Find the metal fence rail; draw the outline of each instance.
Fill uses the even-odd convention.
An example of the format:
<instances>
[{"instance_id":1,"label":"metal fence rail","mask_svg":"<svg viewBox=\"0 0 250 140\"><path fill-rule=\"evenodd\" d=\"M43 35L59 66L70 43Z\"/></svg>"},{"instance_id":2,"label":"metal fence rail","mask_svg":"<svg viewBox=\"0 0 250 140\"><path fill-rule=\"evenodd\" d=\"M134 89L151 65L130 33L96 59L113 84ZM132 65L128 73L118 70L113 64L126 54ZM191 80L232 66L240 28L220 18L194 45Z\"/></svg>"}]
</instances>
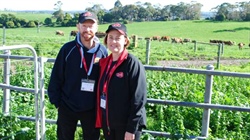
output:
<instances>
[{"instance_id":1,"label":"metal fence rail","mask_svg":"<svg viewBox=\"0 0 250 140\"><path fill-rule=\"evenodd\" d=\"M206 75L205 84L204 103L187 102L168 100L163 100L148 98L147 103L151 103L155 104L166 105L183 106L187 107L202 108L203 110L202 125L202 129L201 136L189 136L188 138L195 139L193 138L200 139L204 139L208 138L208 131L210 119L210 109L216 109L237 111L246 112L250 112L250 108L248 107L233 106L225 105L211 104L211 99L213 83L213 76L222 76L233 77L246 78L250 78L250 73L225 72L223 71L215 71L213 65L208 65L206 70L202 70L185 68L168 67L158 66L154 66L144 65L147 71L164 71L181 73ZM0 57L6 60L13 59L25 59L30 61L34 61L35 65L34 74L35 78L34 85L34 89L30 88L20 87L4 83L0 83L0 88L7 90L14 90L27 92L34 93L35 97L35 104L36 114L32 117L23 116L19 116L19 119L23 120L34 121L36 122L36 139L45 140L45 123L54 124L56 121L45 117L45 101L44 97L47 92L44 88L44 63L52 63L56 60L52 58L47 58L41 57L37 59L36 54L34 51L34 57L21 56L17 56L8 54L4 54L0 55ZM154 136L160 136L170 138L170 133L147 130L143 130L144 133L149 133ZM6 49L8 50L12 47L10 46L6 47L0 47L0 50L4 50ZM3 106L8 106L9 102L8 103L6 99L3 103ZM28 47L26 46L16 46L12 48L18 49L20 47ZM2 112L8 112L6 109ZM10 65L6 65L6 67L10 67ZM5 70L9 70L9 68L5 68ZM38 83L41 85L38 88ZM38 119L41 123L40 126ZM39 70L39 75L37 74Z\"/></svg>"},{"instance_id":2,"label":"metal fence rail","mask_svg":"<svg viewBox=\"0 0 250 140\"><path fill-rule=\"evenodd\" d=\"M38 84L38 66L37 55L35 50L32 46L28 45L15 45L11 46L6 46L0 47L0 50L5 50L5 55L9 56L11 55L10 50L17 49L28 49L32 52L33 56L34 68L34 91L33 91L35 98L35 105L34 103L35 109L35 114L36 132L36 138L37 140L40 139L40 129L39 116L39 109ZM10 87L18 89L17 87L13 86L10 85L9 79L10 67L11 67L10 58L8 57L6 58L5 58L4 73L4 84L1 86L4 90L4 94L3 109L3 113L5 114L9 114L9 109L10 93L10 89L5 87ZM26 89L24 88L23 88L21 89Z\"/></svg>"}]
</instances>

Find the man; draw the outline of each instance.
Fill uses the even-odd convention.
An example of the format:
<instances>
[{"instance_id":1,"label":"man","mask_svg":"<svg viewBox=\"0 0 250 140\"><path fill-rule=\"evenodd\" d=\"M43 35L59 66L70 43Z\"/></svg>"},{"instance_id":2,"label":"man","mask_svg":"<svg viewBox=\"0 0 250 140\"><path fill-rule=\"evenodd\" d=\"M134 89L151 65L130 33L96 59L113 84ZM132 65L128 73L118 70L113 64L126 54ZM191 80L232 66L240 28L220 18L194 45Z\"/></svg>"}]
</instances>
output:
<instances>
[{"instance_id":1,"label":"man","mask_svg":"<svg viewBox=\"0 0 250 140\"><path fill-rule=\"evenodd\" d=\"M94 13L88 12L84 12L79 15L78 23L77 26L78 32L74 41L71 41L64 44L60 50L56 58L52 71L48 88L48 94L50 102L58 109L57 128L57 138L60 140L74 140L74 137L77 126L78 121L80 121L83 132L83 136L84 140L95 140L99 139L100 134L100 130L95 128L95 122L96 88L97 81L99 73L99 69L97 64L95 64L99 59L107 56L108 54L106 47L99 43L99 39L95 35L98 29L98 22L97 17Z\"/></svg>"}]
</instances>

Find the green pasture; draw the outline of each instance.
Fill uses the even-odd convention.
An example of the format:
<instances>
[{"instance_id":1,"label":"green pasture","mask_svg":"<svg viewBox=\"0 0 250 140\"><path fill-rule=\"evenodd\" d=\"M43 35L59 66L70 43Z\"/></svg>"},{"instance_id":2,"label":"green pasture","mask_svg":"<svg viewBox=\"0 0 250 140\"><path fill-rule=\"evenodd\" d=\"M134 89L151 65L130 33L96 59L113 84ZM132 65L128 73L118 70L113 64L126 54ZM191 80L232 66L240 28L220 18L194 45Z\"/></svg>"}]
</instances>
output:
<instances>
[{"instance_id":1,"label":"green pasture","mask_svg":"<svg viewBox=\"0 0 250 140\"><path fill-rule=\"evenodd\" d=\"M242 42L248 45L249 41L250 23L248 22L221 22L199 21L167 21L163 22L135 22L127 24L128 30L129 35L137 35L140 37L163 36L178 37L185 38L189 38L193 40L204 42L209 42L210 39L215 40L222 40L227 41L229 40L234 41L237 43ZM40 27L40 31L38 34L36 28L27 28L7 29L7 32L6 36L10 36L14 34L18 36L19 35L29 37L31 36L45 38L55 38L55 30L60 30L64 31L66 35L64 37L60 37L61 39L65 38L68 39L69 32L76 29L76 27ZM99 31L105 31L109 24L100 24L99 27ZM1 37L2 39L2 31L0 31ZM19 40L22 41L21 37ZM10 42L13 40L9 40Z\"/></svg>"},{"instance_id":2,"label":"green pasture","mask_svg":"<svg viewBox=\"0 0 250 140\"><path fill-rule=\"evenodd\" d=\"M32 21L37 20L40 22L45 22L43 21L47 18L51 18L52 16L53 15L45 12L44 13L42 12L37 11L29 12L22 12L24 11L20 12L22 11L18 12L10 12L0 11L0 15L3 14L12 14L18 18L23 19L30 20L34 20Z\"/></svg>"},{"instance_id":3,"label":"green pasture","mask_svg":"<svg viewBox=\"0 0 250 140\"><path fill-rule=\"evenodd\" d=\"M250 59L250 48L248 47L249 39L250 27L248 22L220 22L198 21L167 21L163 22L135 22L127 24L129 36L136 35L142 40L138 40L138 48L129 47L129 51L139 58L145 65L146 61L146 42L145 37L160 36L165 36L187 38L201 42L209 43L209 39L218 40L222 40L226 41L230 40L236 42L235 45L231 46L224 45L222 54L221 55L221 59ZM9 45L28 44L36 48L39 56L55 57L60 47L66 42L75 38L69 36L71 30L76 30L76 27L45 27L44 26L37 28L27 28L5 29L5 39L3 36L3 30L0 30L0 41L5 43L5 45ZM177 60L216 60L218 53L218 45L198 44L196 46L196 52L194 43L177 44L166 41L158 42L160 41L150 41L150 65L159 65L158 61ZM101 24L99 27L99 31L105 32L105 31L109 24ZM246 44L242 50L238 50L237 42L242 42ZM236 68L237 70L249 72L249 66L242 68L241 66ZM56 30L61 30L65 33L64 36L59 36L55 34ZM19 52L19 54L24 54L27 52ZM101 43L103 40L101 37Z\"/></svg>"},{"instance_id":4,"label":"green pasture","mask_svg":"<svg viewBox=\"0 0 250 140\"><path fill-rule=\"evenodd\" d=\"M167 21L161 22L132 22L127 24L129 35L137 35L140 37L161 36L180 37L185 38L189 38L193 40L205 42L209 42L210 39L217 40L225 40L225 41L229 40L234 41L237 43L242 42L246 44L250 42L250 22L217 22L202 20L198 20L196 21ZM14 15L18 18L23 18L29 20L37 20L43 23L46 18L51 18L53 14L38 12L8 12L0 11L0 14L7 14L9 13ZM77 29L73 27L69 27L67 28L59 28L60 30L65 31L66 35L71 30ZM106 24L102 24L98 27L100 31L105 31L108 25ZM55 31L55 28L41 28L45 32ZM20 33L27 32L26 29L20 29ZM40 37L45 37L42 33ZM48 38L52 36L47 36Z\"/></svg>"},{"instance_id":5,"label":"green pasture","mask_svg":"<svg viewBox=\"0 0 250 140\"><path fill-rule=\"evenodd\" d=\"M248 44L249 42L250 23L248 22L221 22L201 21L167 21L163 22L136 22L129 24L127 24L129 34L131 35L133 34L137 35L141 37L162 36L178 37L185 38L189 38L193 40L204 42L209 42L210 39L217 40L223 40L227 41L228 40L235 41L236 43L243 42ZM107 27L107 25L100 25L100 30L104 31Z\"/></svg>"}]
</instances>

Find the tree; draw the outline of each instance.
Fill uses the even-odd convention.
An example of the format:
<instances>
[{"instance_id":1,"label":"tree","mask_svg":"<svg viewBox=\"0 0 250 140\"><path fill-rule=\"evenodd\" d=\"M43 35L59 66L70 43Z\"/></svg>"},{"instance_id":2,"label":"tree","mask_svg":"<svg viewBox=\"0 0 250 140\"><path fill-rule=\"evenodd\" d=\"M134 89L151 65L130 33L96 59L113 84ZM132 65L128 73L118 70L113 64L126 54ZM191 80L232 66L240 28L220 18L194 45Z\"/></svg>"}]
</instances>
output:
<instances>
[{"instance_id":1,"label":"tree","mask_svg":"<svg viewBox=\"0 0 250 140\"><path fill-rule=\"evenodd\" d=\"M61 6L62 8L63 3L61 1L57 1L54 5L55 6L54 10L58 11L62 9Z\"/></svg>"},{"instance_id":2,"label":"tree","mask_svg":"<svg viewBox=\"0 0 250 140\"><path fill-rule=\"evenodd\" d=\"M1 24L6 27L6 23L8 20L8 15L6 14L1 14L0 20L0 24Z\"/></svg>"},{"instance_id":3,"label":"tree","mask_svg":"<svg viewBox=\"0 0 250 140\"><path fill-rule=\"evenodd\" d=\"M183 12L183 8L179 5L174 5L170 8L171 11L171 15L172 19L176 20L177 19L181 19L181 17Z\"/></svg>"},{"instance_id":4,"label":"tree","mask_svg":"<svg viewBox=\"0 0 250 140\"><path fill-rule=\"evenodd\" d=\"M29 21L26 26L27 27L36 27L36 25L34 21Z\"/></svg>"},{"instance_id":5,"label":"tree","mask_svg":"<svg viewBox=\"0 0 250 140\"><path fill-rule=\"evenodd\" d=\"M103 17L103 22L113 22L114 17L113 14L109 13L106 13Z\"/></svg>"},{"instance_id":6,"label":"tree","mask_svg":"<svg viewBox=\"0 0 250 140\"><path fill-rule=\"evenodd\" d=\"M74 23L73 23L71 15L68 13L66 13L63 20L62 25L63 26L65 26L70 27L68 26L73 26L76 24Z\"/></svg>"},{"instance_id":7,"label":"tree","mask_svg":"<svg viewBox=\"0 0 250 140\"><path fill-rule=\"evenodd\" d=\"M123 7L121 2L118 0L117 0L114 5L114 7L119 8Z\"/></svg>"},{"instance_id":8,"label":"tree","mask_svg":"<svg viewBox=\"0 0 250 140\"><path fill-rule=\"evenodd\" d=\"M148 17L150 21L151 20L156 18L154 16L156 11L150 2L145 2L143 5L147 10L149 12L149 16L148 14L149 17Z\"/></svg>"},{"instance_id":9,"label":"tree","mask_svg":"<svg viewBox=\"0 0 250 140\"><path fill-rule=\"evenodd\" d=\"M28 20L24 19L19 19L19 24L20 22L21 27L25 27L28 22Z\"/></svg>"},{"instance_id":10,"label":"tree","mask_svg":"<svg viewBox=\"0 0 250 140\"><path fill-rule=\"evenodd\" d=\"M231 10L232 6L230 3L222 3L221 5L217 6L218 11L217 11L216 15L219 17L223 17L224 15L225 19L227 19L229 18L229 16L230 11L233 11Z\"/></svg>"},{"instance_id":11,"label":"tree","mask_svg":"<svg viewBox=\"0 0 250 140\"><path fill-rule=\"evenodd\" d=\"M138 12L139 8L135 5L131 4L130 5L126 5L122 8L122 12L121 15L122 13L121 17L124 19L122 20L129 20L130 21L137 20L138 14Z\"/></svg>"},{"instance_id":12,"label":"tree","mask_svg":"<svg viewBox=\"0 0 250 140\"><path fill-rule=\"evenodd\" d=\"M57 10L52 14L54 19L55 17L57 20L56 21L60 23L61 22L63 21L64 17L64 13L61 7L62 7L63 3L60 1L56 1L58 2L54 4L55 8L53 9Z\"/></svg>"},{"instance_id":13,"label":"tree","mask_svg":"<svg viewBox=\"0 0 250 140\"><path fill-rule=\"evenodd\" d=\"M250 21L250 12L248 13L247 13L245 18L244 21Z\"/></svg>"},{"instance_id":14,"label":"tree","mask_svg":"<svg viewBox=\"0 0 250 140\"><path fill-rule=\"evenodd\" d=\"M147 18L152 16L148 9L144 8L145 7L140 6L138 12L138 17L140 21L145 21L150 20Z\"/></svg>"},{"instance_id":15,"label":"tree","mask_svg":"<svg viewBox=\"0 0 250 140\"><path fill-rule=\"evenodd\" d=\"M99 12L98 10L97 16L100 23L103 23L103 18L105 14L104 10L100 10Z\"/></svg>"},{"instance_id":16,"label":"tree","mask_svg":"<svg viewBox=\"0 0 250 140\"><path fill-rule=\"evenodd\" d=\"M161 10L161 14L163 18L163 20L169 20L171 16L171 6L173 5L168 5L164 6Z\"/></svg>"},{"instance_id":17,"label":"tree","mask_svg":"<svg viewBox=\"0 0 250 140\"><path fill-rule=\"evenodd\" d=\"M6 23L6 28L14 28L15 26L14 22L13 21L9 21L7 22Z\"/></svg>"},{"instance_id":18,"label":"tree","mask_svg":"<svg viewBox=\"0 0 250 140\"><path fill-rule=\"evenodd\" d=\"M249 18L250 14L250 1L248 2L241 2L237 3L237 4L239 8L239 16L240 16L242 20L246 21L250 21L250 16Z\"/></svg>"},{"instance_id":19,"label":"tree","mask_svg":"<svg viewBox=\"0 0 250 140\"><path fill-rule=\"evenodd\" d=\"M46 18L44 21L45 25L50 26L52 23L52 19L50 18Z\"/></svg>"},{"instance_id":20,"label":"tree","mask_svg":"<svg viewBox=\"0 0 250 140\"><path fill-rule=\"evenodd\" d=\"M224 21L226 18L227 17L223 14L218 14L217 16L216 14L215 20L218 21Z\"/></svg>"},{"instance_id":21,"label":"tree","mask_svg":"<svg viewBox=\"0 0 250 140\"><path fill-rule=\"evenodd\" d=\"M186 8L185 10L187 11L184 11L185 19L188 20L199 20L201 16L201 10L202 4L198 3L192 3L190 4L186 4Z\"/></svg>"},{"instance_id":22,"label":"tree","mask_svg":"<svg viewBox=\"0 0 250 140\"><path fill-rule=\"evenodd\" d=\"M102 22L104 14L105 16L105 12L103 6L104 5L98 4L96 4L91 7L86 8L85 10L88 11L95 13L97 15L98 19L100 22L101 24Z\"/></svg>"}]
</instances>

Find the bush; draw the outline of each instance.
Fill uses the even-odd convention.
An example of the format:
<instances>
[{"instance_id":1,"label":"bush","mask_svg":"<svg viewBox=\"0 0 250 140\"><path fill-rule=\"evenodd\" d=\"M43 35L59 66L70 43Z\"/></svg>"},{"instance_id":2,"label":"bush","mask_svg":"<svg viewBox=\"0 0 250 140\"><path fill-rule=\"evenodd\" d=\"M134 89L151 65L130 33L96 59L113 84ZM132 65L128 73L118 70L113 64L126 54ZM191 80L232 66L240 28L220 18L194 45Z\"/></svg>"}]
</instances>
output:
<instances>
[{"instance_id":1,"label":"bush","mask_svg":"<svg viewBox=\"0 0 250 140\"><path fill-rule=\"evenodd\" d=\"M14 22L13 21L9 21L7 22L6 23L6 28L14 28L15 26Z\"/></svg>"},{"instance_id":2,"label":"bush","mask_svg":"<svg viewBox=\"0 0 250 140\"><path fill-rule=\"evenodd\" d=\"M34 21L29 21L26 26L27 27L36 27L36 25Z\"/></svg>"},{"instance_id":3,"label":"bush","mask_svg":"<svg viewBox=\"0 0 250 140\"><path fill-rule=\"evenodd\" d=\"M218 21L224 21L226 18L224 14L218 14L220 15L216 15L215 20Z\"/></svg>"},{"instance_id":4,"label":"bush","mask_svg":"<svg viewBox=\"0 0 250 140\"><path fill-rule=\"evenodd\" d=\"M127 20L123 20L123 24L129 24L129 21Z\"/></svg>"}]
</instances>

